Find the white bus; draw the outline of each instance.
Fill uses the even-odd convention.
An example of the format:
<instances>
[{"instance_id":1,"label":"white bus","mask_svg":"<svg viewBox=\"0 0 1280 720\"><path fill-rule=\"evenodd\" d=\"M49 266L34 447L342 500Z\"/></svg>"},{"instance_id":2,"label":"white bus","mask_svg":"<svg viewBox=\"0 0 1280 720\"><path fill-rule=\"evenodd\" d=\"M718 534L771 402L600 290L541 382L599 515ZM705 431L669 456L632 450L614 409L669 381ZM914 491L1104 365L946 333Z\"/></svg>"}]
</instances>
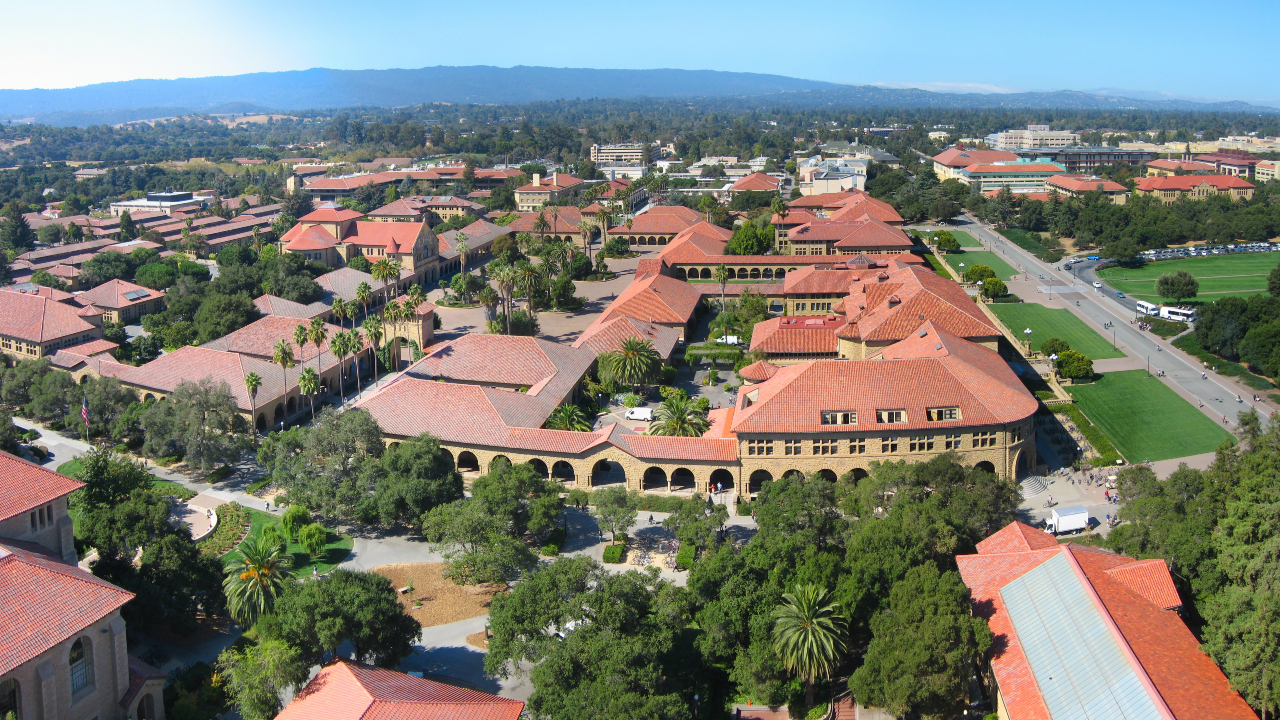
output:
<instances>
[{"instance_id":1,"label":"white bus","mask_svg":"<svg viewBox=\"0 0 1280 720\"><path fill-rule=\"evenodd\" d=\"M1161 308L1159 305L1145 301L1139 300L1137 303L1136 308L1139 313L1146 315L1159 315Z\"/></svg>"},{"instance_id":2,"label":"white bus","mask_svg":"<svg viewBox=\"0 0 1280 720\"><path fill-rule=\"evenodd\" d=\"M1195 318L1195 309L1174 307L1160 307L1160 316L1169 320L1187 322L1194 322Z\"/></svg>"}]
</instances>

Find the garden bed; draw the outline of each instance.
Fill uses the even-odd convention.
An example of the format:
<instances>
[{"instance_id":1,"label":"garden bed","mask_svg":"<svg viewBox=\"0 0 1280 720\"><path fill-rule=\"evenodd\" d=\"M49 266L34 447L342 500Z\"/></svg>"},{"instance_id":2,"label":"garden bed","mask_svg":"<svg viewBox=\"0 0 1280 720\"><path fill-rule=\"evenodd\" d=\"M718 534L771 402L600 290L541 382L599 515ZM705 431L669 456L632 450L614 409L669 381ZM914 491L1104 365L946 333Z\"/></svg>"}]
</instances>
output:
<instances>
[{"instance_id":1,"label":"garden bed","mask_svg":"<svg viewBox=\"0 0 1280 720\"><path fill-rule=\"evenodd\" d=\"M507 591L506 584L458 585L442 575L446 565L442 563L385 564L371 570L390 579L393 587L398 591L412 583L412 592L397 593L405 612L418 620L423 627L442 625L488 614L493 597ZM415 608L415 601L421 605Z\"/></svg>"}]
</instances>

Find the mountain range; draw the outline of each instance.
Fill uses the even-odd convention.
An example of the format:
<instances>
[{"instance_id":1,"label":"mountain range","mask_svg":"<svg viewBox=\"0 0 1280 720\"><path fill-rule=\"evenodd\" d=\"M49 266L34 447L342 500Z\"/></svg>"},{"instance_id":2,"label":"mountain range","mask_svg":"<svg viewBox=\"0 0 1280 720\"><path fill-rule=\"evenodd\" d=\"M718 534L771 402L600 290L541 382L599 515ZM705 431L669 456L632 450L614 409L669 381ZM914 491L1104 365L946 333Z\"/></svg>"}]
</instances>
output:
<instances>
[{"instance_id":1,"label":"mountain range","mask_svg":"<svg viewBox=\"0 0 1280 720\"><path fill-rule=\"evenodd\" d=\"M758 97L772 105L813 106L837 103L852 107L1049 108L1116 110L1175 110L1273 113L1279 110L1238 101L1210 103L1171 99L1146 99L1072 91L978 94L932 92L921 89L842 84L755 73L673 69L623 70L535 67L439 66L415 69L359 70L310 69L306 70L167 80L133 80L62 89L0 90L0 119L25 120L71 125L137 120L199 112L293 111L361 106L396 107L435 102L502 104L581 98L693 98Z\"/></svg>"}]
</instances>

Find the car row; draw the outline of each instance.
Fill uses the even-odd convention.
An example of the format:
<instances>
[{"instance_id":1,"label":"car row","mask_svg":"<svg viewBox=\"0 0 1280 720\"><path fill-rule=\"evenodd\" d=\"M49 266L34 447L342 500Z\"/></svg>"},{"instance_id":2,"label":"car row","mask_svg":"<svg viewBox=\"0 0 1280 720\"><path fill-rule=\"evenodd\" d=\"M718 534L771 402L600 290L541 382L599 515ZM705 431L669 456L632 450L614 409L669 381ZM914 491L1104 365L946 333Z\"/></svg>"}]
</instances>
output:
<instances>
[{"instance_id":1,"label":"car row","mask_svg":"<svg viewBox=\"0 0 1280 720\"><path fill-rule=\"evenodd\" d=\"M1280 244L1275 244L1264 242L1216 245L1204 245L1185 248L1167 249L1155 249L1143 251L1141 255L1144 259L1151 260L1172 259L1188 257L1198 257L1228 254L1280 251Z\"/></svg>"}]
</instances>

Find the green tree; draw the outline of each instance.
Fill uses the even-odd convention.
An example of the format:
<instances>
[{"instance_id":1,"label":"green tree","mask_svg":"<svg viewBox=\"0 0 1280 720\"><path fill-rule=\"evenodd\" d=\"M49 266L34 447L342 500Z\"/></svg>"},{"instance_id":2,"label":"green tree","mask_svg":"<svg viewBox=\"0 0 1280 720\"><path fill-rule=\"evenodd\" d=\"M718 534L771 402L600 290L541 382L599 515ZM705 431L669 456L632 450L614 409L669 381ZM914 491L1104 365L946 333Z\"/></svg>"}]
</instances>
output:
<instances>
[{"instance_id":1,"label":"green tree","mask_svg":"<svg viewBox=\"0 0 1280 720\"><path fill-rule=\"evenodd\" d=\"M251 323L260 318L261 314L247 295L238 295L228 296L214 293L206 297L193 317L193 326L202 344L222 337Z\"/></svg>"},{"instance_id":2,"label":"green tree","mask_svg":"<svg viewBox=\"0 0 1280 720\"><path fill-rule=\"evenodd\" d=\"M1178 301L1194 298L1198 294L1199 284L1195 277L1185 270L1178 270L1174 272L1162 274L1156 281L1155 290L1158 295Z\"/></svg>"},{"instance_id":3,"label":"green tree","mask_svg":"<svg viewBox=\"0 0 1280 720\"><path fill-rule=\"evenodd\" d=\"M177 272L167 264L159 263L151 263L139 267L134 278L134 282L142 286L158 290L166 290L177 281Z\"/></svg>"},{"instance_id":4,"label":"green tree","mask_svg":"<svg viewBox=\"0 0 1280 720\"><path fill-rule=\"evenodd\" d=\"M1070 349L1069 345L1066 341L1056 337L1052 337L1045 340L1040 346L1040 352L1046 356L1050 356L1055 354L1059 355L1065 351Z\"/></svg>"},{"instance_id":5,"label":"green tree","mask_svg":"<svg viewBox=\"0 0 1280 720\"><path fill-rule=\"evenodd\" d=\"M635 521L640 505L639 498L627 492L626 487L616 486L594 491L593 496L594 505L591 513L603 531L608 532L615 543L619 534L625 532Z\"/></svg>"},{"instance_id":6,"label":"green tree","mask_svg":"<svg viewBox=\"0 0 1280 720\"><path fill-rule=\"evenodd\" d=\"M276 602L268 639L279 639L300 651L302 661L309 666L319 664L324 653L334 651L345 642L351 642L356 662L370 662L381 667L396 667L401 660L410 654L421 630L420 623L403 612L398 595L387 577L374 573L338 569L316 581L292 584Z\"/></svg>"},{"instance_id":7,"label":"green tree","mask_svg":"<svg viewBox=\"0 0 1280 720\"><path fill-rule=\"evenodd\" d=\"M961 247L958 241L951 232L944 230L936 233L933 238L936 246L939 251L949 254L959 252Z\"/></svg>"},{"instance_id":8,"label":"green tree","mask_svg":"<svg viewBox=\"0 0 1280 720\"><path fill-rule=\"evenodd\" d=\"M871 619L873 638L866 651L863 665L856 670L849 681L850 691L859 703L883 708L899 718L912 711L929 720L952 717L965 707L967 686L978 661L991 646L992 638L985 619L973 616L969 591L956 572L941 573L933 562L928 562L911 569L890 591L887 611L878 613Z\"/></svg>"},{"instance_id":9,"label":"green tree","mask_svg":"<svg viewBox=\"0 0 1280 720\"><path fill-rule=\"evenodd\" d=\"M833 601L825 589L812 584L796 585L792 592L783 595L783 603L774 611L773 646L787 670L805 682L805 709L813 706L813 684L819 676L829 678L844 657L846 640L845 622L839 604Z\"/></svg>"},{"instance_id":10,"label":"green tree","mask_svg":"<svg viewBox=\"0 0 1280 720\"><path fill-rule=\"evenodd\" d=\"M138 235L138 231L136 225L131 218L130 214L127 210L122 212L119 218L119 240L126 241L136 239Z\"/></svg>"},{"instance_id":11,"label":"green tree","mask_svg":"<svg viewBox=\"0 0 1280 720\"><path fill-rule=\"evenodd\" d=\"M261 376L252 371L244 376L244 380L246 391L249 397L251 405L251 417L256 418L256 397L261 387L262 381Z\"/></svg>"},{"instance_id":12,"label":"green tree","mask_svg":"<svg viewBox=\"0 0 1280 720\"><path fill-rule=\"evenodd\" d=\"M243 628L251 628L262 615L271 613L276 600L283 592L293 577L289 569L291 565L291 556L284 554L283 549L278 543L272 542L263 535L249 537L236 550L235 559L226 566L223 586L229 611L233 619Z\"/></svg>"},{"instance_id":13,"label":"green tree","mask_svg":"<svg viewBox=\"0 0 1280 720\"><path fill-rule=\"evenodd\" d=\"M281 697L307 682L309 668L298 649L278 640L269 640L256 645L249 644L239 648L233 645L218 655L216 666L233 704L245 720L272 720L282 709Z\"/></svg>"},{"instance_id":14,"label":"green tree","mask_svg":"<svg viewBox=\"0 0 1280 720\"><path fill-rule=\"evenodd\" d=\"M1273 297L1280 298L1280 264L1279 264L1268 273L1267 287L1268 293Z\"/></svg>"},{"instance_id":15,"label":"green tree","mask_svg":"<svg viewBox=\"0 0 1280 720\"><path fill-rule=\"evenodd\" d=\"M722 263L715 268L713 272L713 280L720 286L721 302L720 307L722 312L727 309L725 295L725 291L727 283L730 278L730 272L726 265Z\"/></svg>"},{"instance_id":16,"label":"green tree","mask_svg":"<svg viewBox=\"0 0 1280 720\"><path fill-rule=\"evenodd\" d=\"M299 530L303 527L311 523L311 516L306 507L295 504L290 504L281 515L281 525L285 533L286 539L291 540L295 539Z\"/></svg>"},{"instance_id":17,"label":"green tree","mask_svg":"<svg viewBox=\"0 0 1280 720\"><path fill-rule=\"evenodd\" d=\"M539 541L554 528L563 509L563 501L560 497L560 488L558 484L544 477L529 463L514 465L501 461L491 463L489 472L472 483L472 497L485 505L488 511L506 522L513 537L520 538L527 532Z\"/></svg>"},{"instance_id":18,"label":"green tree","mask_svg":"<svg viewBox=\"0 0 1280 720\"><path fill-rule=\"evenodd\" d=\"M316 348L316 371L320 372L320 359L321 349L327 339L329 334L327 326L323 318L319 317L312 318L307 328L307 337Z\"/></svg>"},{"instance_id":19,"label":"green tree","mask_svg":"<svg viewBox=\"0 0 1280 720\"><path fill-rule=\"evenodd\" d=\"M1068 349L1058 354L1057 367L1059 373L1074 380L1092 380L1094 372L1092 359L1076 351Z\"/></svg>"},{"instance_id":20,"label":"green tree","mask_svg":"<svg viewBox=\"0 0 1280 720\"><path fill-rule=\"evenodd\" d=\"M323 550L328 540L328 530L322 525L318 523L311 523L301 528L297 533L298 544L314 558L319 556Z\"/></svg>"},{"instance_id":21,"label":"green tree","mask_svg":"<svg viewBox=\"0 0 1280 720\"><path fill-rule=\"evenodd\" d=\"M111 448L104 446L95 446L79 458L81 467L75 477L86 485L72 496L73 504L87 509L110 506L130 498L135 491L149 487L153 478L142 463L116 453Z\"/></svg>"},{"instance_id":22,"label":"green tree","mask_svg":"<svg viewBox=\"0 0 1280 720\"><path fill-rule=\"evenodd\" d=\"M373 482L379 476L365 467L381 458L385 448L381 429L369 413L357 412L338 413L326 408L321 411L312 425L273 433L261 444L257 459L269 472L274 485L284 490L289 505L301 505L329 517L357 519L368 523L376 518Z\"/></svg>"},{"instance_id":23,"label":"green tree","mask_svg":"<svg viewBox=\"0 0 1280 720\"><path fill-rule=\"evenodd\" d=\"M134 268L127 255L115 250L105 250L94 255L81 266L81 272L86 282L93 287L114 279L131 280L134 276Z\"/></svg>"},{"instance_id":24,"label":"green tree","mask_svg":"<svg viewBox=\"0 0 1280 720\"><path fill-rule=\"evenodd\" d=\"M963 278L966 282L973 283L980 283L986 279L996 277L994 272L989 266L982 264L976 264L966 268L963 274Z\"/></svg>"},{"instance_id":25,"label":"green tree","mask_svg":"<svg viewBox=\"0 0 1280 720\"><path fill-rule=\"evenodd\" d=\"M653 381L659 376L663 363L660 355L649 341L636 338L625 338L618 350L604 353L598 358L601 377L607 381L634 388Z\"/></svg>"},{"instance_id":26,"label":"green tree","mask_svg":"<svg viewBox=\"0 0 1280 720\"><path fill-rule=\"evenodd\" d=\"M473 500L460 500L433 508L422 517L422 535L443 554L449 564L443 574L458 584L511 582L537 565L537 557L522 540L514 536L510 519L492 512L484 502Z\"/></svg>"},{"instance_id":27,"label":"green tree","mask_svg":"<svg viewBox=\"0 0 1280 720\"><path fill-rule=\"evenodd\" d=\"M215 465L235 462L248 443L246 435L248 426L239 412L236 401L225 381L216 382L207 377L197 382L182 381L165 400L151 404L140 421L145 431L144 451L154 456L171 455L179 451L184 453L187 464L209 472Z\"/></svg>"},{"instance_id":28,"label":"green tree","mask_svg":"<svg viewBox=\"0 0 1280 720\"><path fill-rule=\"evenodd\" d=\"M545 424L547 429L589 432L592 426L582 408L576 405L566 404L558 407L550 414Z\"/></svg>"},{"instance_id":29,"label":"green tree","mask_svg":"<svg viewBox=\"0 0 1280 720\"><path fill-rule=\"evenodd\" d=\"M661 403L655 415L656 423L649 428L648 434L681 437L701 437L710 426L705 410L700 409L690 398L677 396L668 398Z\"/></svg>"},{"instance_id":30,"label":"green tree","mask_svg":"<svg viewBox=\"0 0 1280 720\"><path fill-rule=\"evenodd\" d=\"M1008 289L1004 282L997 278L991 277L982 281L981 292L984 297L993 298L1003 297L1008 295Z\"/></svg>"},{"instance_id":31,"label":"green tree","mask_svg":"<svg viewBox=\"0 0 1280 720\"><path fill-rule=\"evenodd\" d=\"M404 524L416 524L425 513L438 506L463 498L463 482L451 459L441 447L437 438L424 434L396 444L384 451L378 466L380 473L373 485L379 520L383 525Z\"/></svg>"},{"instance_id":32,"label":"green tree","mask_svg":"<svg viewBox=\"0 0 1280 720\"><path fill-rule=\"evenodd\" d=\"M66 283L51 274L46 270L41 269L31 275L30 282L39 285L66 292L70 289ZM51 228L57 226L47 226Z\"/></svg>"},{"instance_id":33,"label":"green tree","mask_svg":"<svg viewBox=\"0 0 1280 720\"><path fill-rule=\"evenodd\" d=\"M314 397L319 391L319 376L315 369L311 367L306 367L301 372L298 379L299 387L299 392L307 396L311 410L312 421L314 422L316 414L314 403Z\"/></svg>"}]
</instances>

